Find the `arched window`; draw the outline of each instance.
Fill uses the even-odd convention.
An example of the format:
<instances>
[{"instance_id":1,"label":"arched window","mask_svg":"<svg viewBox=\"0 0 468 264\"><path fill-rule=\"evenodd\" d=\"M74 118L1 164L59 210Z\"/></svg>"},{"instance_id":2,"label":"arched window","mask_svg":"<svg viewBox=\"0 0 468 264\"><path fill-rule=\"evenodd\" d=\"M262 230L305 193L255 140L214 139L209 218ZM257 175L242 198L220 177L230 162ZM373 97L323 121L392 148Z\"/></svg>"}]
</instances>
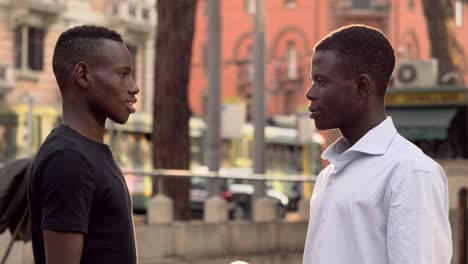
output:
<instances>
[{"instance_id":1,"label":"arched window","mask_svg":"<svg viewBox=\"0 0 468 264\"><path fill-rule=\"evenodd\" d=\"M254 76L253 53L253 49L252 45L248 45L246 48L244 55L242 58L237 60L238 71L237 76L238 89L243 90L245 90L246 86L250 86L254 80Z\"/></svg>"},{"instance_id":2,"label":"arched window","mask_svg":"<svg viewBox=\"0 0 468 264\"><path fill-rule=\"evenodd\" d=\"M403 38L403 46L400 47L400 56L412 59L419 59L420 57L420 50L419 45L418 38L415 32L411 30L409 30L404 33Z\"/></svg>"},{"instance_id":3,"label":"arched window","mask_svg":"<svg viewBox=\"0 0 468 264\"><path fill-rule=\"evenodd\" d=\"M298 77L298 66L297 51L295 42L291 41L290 40L287 44L287 75L288 79L297 79Z\"/></svg>"}]
</instances>

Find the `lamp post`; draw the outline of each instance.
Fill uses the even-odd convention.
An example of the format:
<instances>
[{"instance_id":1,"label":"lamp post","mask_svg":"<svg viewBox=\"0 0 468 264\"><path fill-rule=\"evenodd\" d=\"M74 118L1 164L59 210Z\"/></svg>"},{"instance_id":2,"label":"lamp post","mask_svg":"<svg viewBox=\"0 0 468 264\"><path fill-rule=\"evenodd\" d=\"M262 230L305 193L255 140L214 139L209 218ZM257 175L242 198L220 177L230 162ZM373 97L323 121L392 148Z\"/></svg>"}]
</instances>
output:
<instances>
[{"instance_id":1,"label":"lamp post","mask_svg":"<svg viewBox=\"0 0 468 264\"><path fill-rule=\"evenodd\" d=\"M33 155L33 109L35 104L35 100L33 96L29 93L26 93L21 96L20 101L26 101L28 109L28 112L26 120L26 126L27 134L26 132L27 138L27 152L26 152L28 157L32 157Z\"/></svg>"},{"instance_id":2,"label":"lamp post","mask_svg":"<svg viewBox=\"0 0 468 264\"><path fill-rule=\"evenodd\" d=\"M254 97L254 112L253 116L254 126L254 173L257 174L265 174L265 116L266 112L265 105L265 94L264 90L265 84L265 4L264 0L255 0L256 2L254 21ZM265 187L263 182L257 182L255 190L256 197L263 196Z\"/></svg>"},{"instance_id":3,"label":"lamp post","mask_svg":"<svg viewBox=\"0 0 468 264\"><path fill-rule=\"evenodd\" d=\"M208 90L209 88L207 123L208 123L207 138L207 162L209 171L218 172L220 165L220 125L221 93L221 27L220 4L220 0L209 0L207 3L209 21L208 28L208 44L210 48L208 55ZM210 193L212 195L219 193L220 189L218 180L211 180Z\"/></svg>"}]
</instances>

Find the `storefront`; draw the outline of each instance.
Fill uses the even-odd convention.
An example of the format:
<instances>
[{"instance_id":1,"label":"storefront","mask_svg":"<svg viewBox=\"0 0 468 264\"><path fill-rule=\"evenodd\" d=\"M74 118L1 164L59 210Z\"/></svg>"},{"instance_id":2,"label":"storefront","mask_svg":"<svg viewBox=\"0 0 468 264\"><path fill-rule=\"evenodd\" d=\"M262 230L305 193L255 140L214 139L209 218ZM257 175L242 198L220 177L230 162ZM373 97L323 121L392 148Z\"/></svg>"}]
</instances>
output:
<instances>
[{"instance_id":1,"label":"storefront","mask_svg":"<svg viewBox=\"0 0 468 264\"><path fill-rule=\"evenodd\" d=\"M18 104L11 106L7 106L0 108L0 162L22 158L32 154L36 153L42 143L53 128L60 122L61 116L61 112L59 108L51 106L33 106L31 110L27 104ZM30 115L31 121L30 125L28 121Z\"/></svg>"},{"instance_id":2,"label":"storefront","mask_svg":"<svg viewBox=\"0 0 468 264\"><path fill-rule=\"evenodd\" d=\"M387 92L386 101L386 110L387 116L391 116L399 133L422 149L430 156L437 159L447 159L468 158L468 119L467 115L468 97L468 87L439 87L435 88L422 88L392 89Z\"/></svg>"}]
</instances>

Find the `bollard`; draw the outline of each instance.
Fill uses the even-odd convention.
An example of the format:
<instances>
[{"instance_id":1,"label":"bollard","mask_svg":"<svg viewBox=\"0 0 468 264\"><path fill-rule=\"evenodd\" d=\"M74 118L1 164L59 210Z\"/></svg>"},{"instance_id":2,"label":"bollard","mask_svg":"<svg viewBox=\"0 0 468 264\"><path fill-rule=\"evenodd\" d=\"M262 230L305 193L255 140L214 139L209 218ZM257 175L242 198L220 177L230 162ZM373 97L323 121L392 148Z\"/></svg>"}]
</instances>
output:
<instances>
[{"instance_id":1,"label":"bollard","mask_svg":"<svg viewBox=\"0 0 468 264\"><path fill-rule=\"evenodd\" d=\"M167 196L163 194L158 194L150 199L148 202L147 211L147 224L157 224L168 223L172 222L174 218L174 214L173 203L172 199Z\"/></svg>"},{"instance_id":2,"label":"bollard","mask_svg":"<svg viewBox=\"0 0 468 264\"><path fill-rule=\"evenodd\" d=\"M228 218L228 204L225 200L218 196L213 196L206 200L204 204L204 222L209 223L215 223L226 222Z\"/></svg>"},{"instance_id":3,"label":"bollard","mask_svg":"<svg viewBox=\"0 0 468 264\"><path fill-rule=\"evenodd\" d=\"M267 197L261 197L254 200L253 212L253 216L252 220L255 222L265 222L272 221L277 219L277 201Z\"/></svg>"},{"instance_id":4,"label":"bollard","mask_svg":"<svg viewBox=\"0 0 468 264\"><path fill-rule=\"evenodd\" d=\"M306 220L306 222L309 218L310 212L310 200L308 199L301 198L298 203L299 219L302 220Z\"/></svg>"}]
</instances>

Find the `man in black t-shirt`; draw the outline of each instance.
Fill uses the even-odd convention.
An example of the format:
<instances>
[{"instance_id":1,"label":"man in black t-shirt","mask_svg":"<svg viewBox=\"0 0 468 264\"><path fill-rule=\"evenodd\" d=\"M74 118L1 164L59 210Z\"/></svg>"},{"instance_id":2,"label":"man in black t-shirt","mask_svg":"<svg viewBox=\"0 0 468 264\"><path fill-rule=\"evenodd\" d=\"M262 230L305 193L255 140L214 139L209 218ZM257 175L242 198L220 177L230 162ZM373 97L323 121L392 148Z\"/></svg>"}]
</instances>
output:
<instances>
[{"instance_id":1,"label":"man in black t-shirt","mask_svg":"<svg viewBox=\"0 0 468 264\"><path fill-rule=\"evenodd\" d=\"M33 163L29 182L28 195L30 212L33 250L36 263L137 263L131 200L123 175L113 158L110 148L102 142L107 117L121 125L128 120L129 115L135 111L133 105L136 101L135 95L140 91L132 76L133 67L130 55L119 34L103 27L87 26L79 26L68 30L61 34L56 44L53 57L53 69L62 97L63 123L52 131L40 148Z\"/></svg>"}]
</instances>

